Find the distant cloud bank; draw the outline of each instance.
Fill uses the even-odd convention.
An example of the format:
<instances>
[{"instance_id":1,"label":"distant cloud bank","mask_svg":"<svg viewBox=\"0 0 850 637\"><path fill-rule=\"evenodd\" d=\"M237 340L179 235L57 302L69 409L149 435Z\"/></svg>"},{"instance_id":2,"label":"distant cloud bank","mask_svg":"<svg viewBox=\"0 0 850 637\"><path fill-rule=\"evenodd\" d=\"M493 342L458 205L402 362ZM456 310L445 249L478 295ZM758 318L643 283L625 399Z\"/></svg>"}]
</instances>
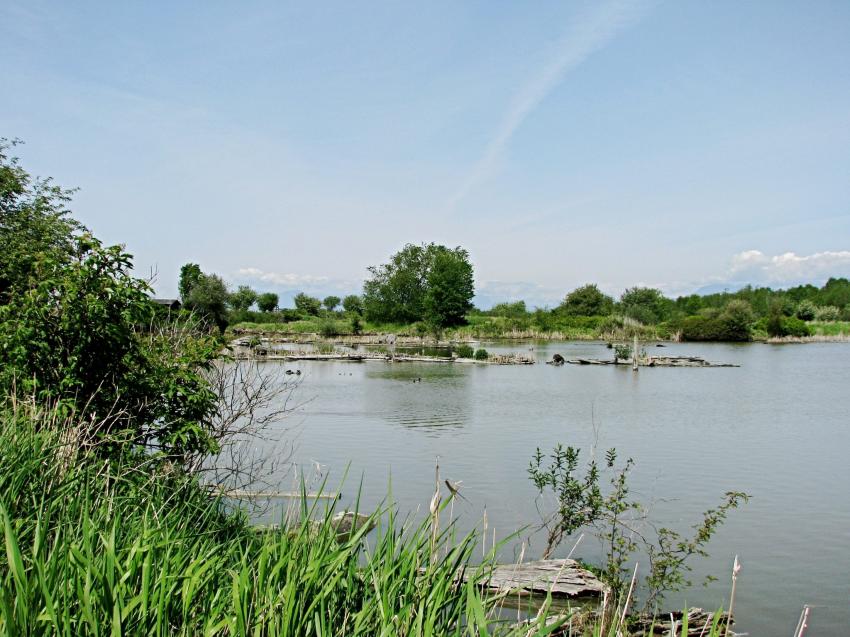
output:
<instances>
[{"instance_id":1,"label":"distant cloud bank","mask_svg":"<svg viewBox=\"0 0 850 637\"><path fill-rule=\"evenodd\" d=\"M762 283L773 284L795 284L803 282L819 283L832 276L850 276L850 251L831 251L819 252L808 255L801 255L791 252L770 256L756 250L748 250L733 256L730 273L735 279L756 284Z\"/></svg>"},{"instance_id":2,"label":"distant cloud bank","mask_svg":"<svg viewBox=\"0 0 850 637\"><path fill-rule=\"evenodd\" d=\"M329 283L329 277L312 275L303 275L291 273L268 272L252 267L238 269L236 273L236 278L240 280L268 283L277 286L287 288L294 288L306 286L315 286Z\"/></svg>"}]
</instances>

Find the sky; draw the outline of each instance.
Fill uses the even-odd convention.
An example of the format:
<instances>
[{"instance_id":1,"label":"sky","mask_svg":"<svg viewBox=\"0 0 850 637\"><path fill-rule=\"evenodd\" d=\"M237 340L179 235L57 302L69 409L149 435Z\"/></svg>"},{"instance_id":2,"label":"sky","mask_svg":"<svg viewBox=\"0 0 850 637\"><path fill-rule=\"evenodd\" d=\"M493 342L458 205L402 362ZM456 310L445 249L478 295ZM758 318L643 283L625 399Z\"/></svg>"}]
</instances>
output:
<instances>
[{"instance_id":1,"label":"sky","mask_svg":"<svg viewBox=\"0 0 850 637\"><path fill-rule=\"evenodd\" d=\"M191 261L229 281L290 297L299 290L318 295L359 292L368 266L380 264L406 243L434 242L467 248L474 264L479 305L523 299L532 305L555 305L569 290L591 281L615 296L631 285L649 285L673 295L759 283L778 287L850 274L850 2L715 1L475 2L64 2L0 0L0 136L25 141L15 151L28 171L77 188L73 214L106 242L126 244L140 276L154 274L157 295L175 296L180 265Z\"/></svg>"}]
</instances>

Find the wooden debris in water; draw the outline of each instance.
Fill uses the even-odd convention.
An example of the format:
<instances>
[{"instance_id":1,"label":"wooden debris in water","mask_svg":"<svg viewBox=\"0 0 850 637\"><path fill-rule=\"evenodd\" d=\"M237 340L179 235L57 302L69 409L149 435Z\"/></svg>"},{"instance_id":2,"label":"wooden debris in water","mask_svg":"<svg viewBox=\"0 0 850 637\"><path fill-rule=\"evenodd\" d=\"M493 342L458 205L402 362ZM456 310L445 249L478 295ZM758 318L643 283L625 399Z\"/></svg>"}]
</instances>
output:
<instances>
[{"instance_id":1,"label":"wooden debris in water","mask_svg":"<svg viewBox=\"0 0 850 637\"><path fill-rule=\"evenodd\" d=\"M660 613L654 617L646 615L628 615L625 623L616 634L638 637L703 637L708 634L714 621L715 613L706 611L700 608L689 608L686 614L681 611L675 611L671 613ZM600 611L581 611L568 615L547 616L547 625L552 625L559 621L568 619L563 625L550 634L556 637L566 637L570 635L584 634L583 630L598 624L600 619ZM721 630L734 624L734 620L730 621L729 614L724 612L719 617L718 626ZM687 618L688 628L687 632L682 632L683 622ZM731 637L738 635L730 630L725 634Z\"/></svg>"},{"instance_id":2,"label":"wooden debris in water","mask_svg":"<svg viewBox=\"0 0 850 637\"><path fill-rule=\"evenodd\" d=\"M734 364L710 362L700 357L692 356L650 356L638 360L638 365L646 367L740 367L740 365ZM567 360L566 362L571 364L586 365L632 365L634 361L591 359L585 358Z\"/></svg>"},{"instance_id":3,"label":"wooden debris in water","mask_svg":"<svg viewBox=\"0 0 850 637\"><path fill-rule=\"evenodd\" d=\"M568 597L575 598L601 595L609 588L591 572L581 567L577 561L570 559L551 559L516 564L496 566L482 582L485 587L493 591L545 595L551 591L552 597Z\"/></svg>"}]
</instances>

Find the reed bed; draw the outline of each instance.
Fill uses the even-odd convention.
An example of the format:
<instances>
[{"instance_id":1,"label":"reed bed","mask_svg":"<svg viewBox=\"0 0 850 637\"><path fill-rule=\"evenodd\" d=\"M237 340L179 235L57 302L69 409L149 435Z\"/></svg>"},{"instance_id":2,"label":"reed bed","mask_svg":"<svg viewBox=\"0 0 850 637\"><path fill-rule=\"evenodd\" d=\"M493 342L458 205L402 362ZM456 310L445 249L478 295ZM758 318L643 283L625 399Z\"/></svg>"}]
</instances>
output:
<instances>
[{"instance_id":1,"label":"reed bed","mask_svg":"<svg viewBox=\"0 0 850 637\"><path fill-rule=\"evenodd\" d=\"M550 618L546 599L536 617L522 623L497 618L504 595L488 594L481 586L498 548L493 546L478 566L472 556L480 539L474 535L456 536L451 521L442 530L438 519L451 504L451 497L437 503L428 519L419 524L399 517L391 506L371 516L376 528L368 537L370 523L341 537L332 523L332 508L316 499L310 507L304 497L295 520L282 528L258 530L220 496L213 496L192 477L144 455L106 461L64 432L50 416L0 412L0 520L3 548L0 552L0 635L278 635L282 636L403 635L614 635L625 634L626 607L601 614L602 620L582 627L569 614Z\"/></svg>"}]
</instances>

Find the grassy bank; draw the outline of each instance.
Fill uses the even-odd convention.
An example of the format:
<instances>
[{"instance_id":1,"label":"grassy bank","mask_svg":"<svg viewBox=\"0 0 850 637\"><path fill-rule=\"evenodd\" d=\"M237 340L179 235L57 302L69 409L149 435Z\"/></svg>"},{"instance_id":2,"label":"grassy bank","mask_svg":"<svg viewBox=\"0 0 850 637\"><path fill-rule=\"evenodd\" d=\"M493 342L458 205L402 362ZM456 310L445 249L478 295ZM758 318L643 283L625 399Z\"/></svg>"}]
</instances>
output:
<instances>
[{"instance_id":1,"label":"grassy bank","mask_svg":"<svg viewBox=\"0 0 850 637\"><path fill-rule=\"evenodd\" d=\"M241 515L227 512L222 500L210 497L192 478L167 472L141 457L116 464L78 456L57 433L6 413L0 435L0 524L3 528L5 549L0 560L0 634L123 635L299 635L460 634L464 623L476 625L496 601L484 599L476 586L459 583L453 575L470 562L472 535L451 543L448 533L439 535L433 548L428 525L398 532L391 510L367 548L362 539L365 528L340 542L323 511L304 511L288 532L255 532Z\"/></svg>"},{"instance_id":2,"label":"grassy bank","mask_svg":"<svg viewBox=\"0 0 850 637\"><path fill-rule=\"evenodd\" d=\"M56 414L0 412L0 519L4 548L0 553L0 634L7 635L388 635L504 635L543 636L570 622L569 616L547 617L547 601L538 616L523 624L497 618L505 596L485 593L478 585L492 563L488 557L481 566L473 566L474 535L455 537L451 528L434 534L428 518L419 526L397 519L392 509L372 517L378 529L366 540L367 527L341 538L331 523L330 510L302 508L293 523L281 530L257 530L191 478L141 455L108 461L77 445L79 438L56 426ZM610 603L602 626L598 616L561 635L620 635L622 611ZM714 625L704 635L722 635L722 629ZM466 583L456 576L466 572Z\"/></svg>"},{"instance_id":3,"label":"grassy bank","mask_svg":"<svg viewBox=\"0 0 850 637\"><path fill-rule=\"evenodd\" d=\"M618 317L567 317L541 325L532 321L481 315L468 315L466 325L444 329L439 334L441 341L466 341L488 339L592 340L629 340L636 334L643 340L668 340L671 336L671 331L663 326L645 326L635 321ZM310 317L290 322L262 323L241 322L230 327L230 333L262 333L296 337L315 334L326 337L363 335L368 336L391 334L406 337L434 338L434 334L419 323L401 324L374 323L362 320L355 331L350 318Z\"/></svg>"}]
</instances>

